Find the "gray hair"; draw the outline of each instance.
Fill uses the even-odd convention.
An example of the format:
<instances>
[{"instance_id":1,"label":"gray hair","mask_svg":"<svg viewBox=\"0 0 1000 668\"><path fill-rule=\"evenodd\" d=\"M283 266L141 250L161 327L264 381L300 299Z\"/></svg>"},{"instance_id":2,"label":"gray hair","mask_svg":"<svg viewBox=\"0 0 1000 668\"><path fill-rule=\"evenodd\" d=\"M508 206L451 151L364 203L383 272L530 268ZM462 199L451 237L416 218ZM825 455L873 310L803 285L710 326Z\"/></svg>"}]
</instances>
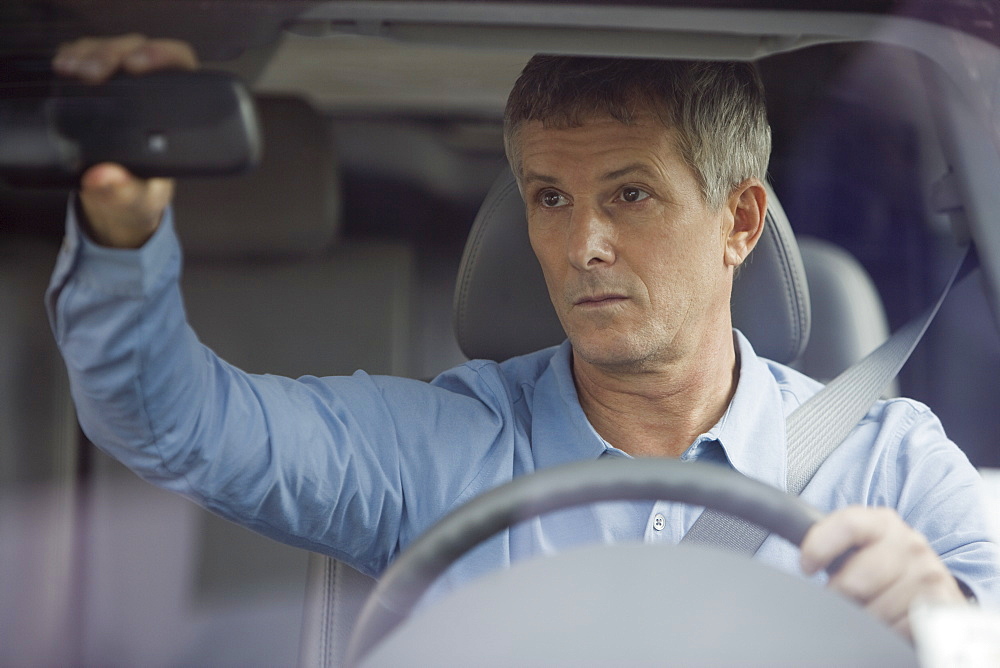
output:
<instances>
[{"instance_id":1,"label":"gray hair","mask_svg":"<svg viewBox=\"0 0 1000 668\"><path fill-rule=\"evenodd\" d=\"M698 178L706 204L717 209L723 205L734 188L749 178L764 179L772 142L761 80L753 64L739 62L677 61L537 55L528 62L509 96L504 117L504 143L508 159L518 178L521 171L518 133L524 122L541 121L545 127L578 127L594 116L609 116L628 126L645 112L653 112L666 128L676 130L677 149Z\"/></svg>"}]
</instances>

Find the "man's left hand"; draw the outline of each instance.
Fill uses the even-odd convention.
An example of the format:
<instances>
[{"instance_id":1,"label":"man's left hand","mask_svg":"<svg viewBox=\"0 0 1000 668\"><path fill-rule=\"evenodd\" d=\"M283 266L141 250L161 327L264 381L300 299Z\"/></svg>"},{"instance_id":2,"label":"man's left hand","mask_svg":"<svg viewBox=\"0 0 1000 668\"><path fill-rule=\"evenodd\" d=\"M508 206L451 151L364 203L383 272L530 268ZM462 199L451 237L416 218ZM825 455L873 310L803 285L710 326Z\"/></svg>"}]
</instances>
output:
<instances>
[{"instance_id":1,"label":"man's left hand","mask_svg":"<svg viewBox=\"0 0 1000 668\"><path fill-rule=\"evenodd\" d=\"M837 557L850 549L856 549L831 578L828 586L854 600L908 638L912 638L909 617L910 605L919 598L937 603L962 602L966 600L956 581L924 536L907 525L895 511L885 508L873 508L856 506L833 512L814 525L807 534L801 546L801 565L804 572L810 575L828 567Z\"/></svg>"}]
</instances>

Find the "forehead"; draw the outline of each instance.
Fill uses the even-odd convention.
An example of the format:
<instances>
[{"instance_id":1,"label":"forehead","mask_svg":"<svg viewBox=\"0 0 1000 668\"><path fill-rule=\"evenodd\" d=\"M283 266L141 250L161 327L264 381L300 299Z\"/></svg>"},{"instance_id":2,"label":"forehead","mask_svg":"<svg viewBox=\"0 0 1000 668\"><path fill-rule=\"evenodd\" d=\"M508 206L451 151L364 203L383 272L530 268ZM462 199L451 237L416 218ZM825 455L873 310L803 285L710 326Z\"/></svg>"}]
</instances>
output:
<instances>
[{"instance_id":1,"label":"forehead","mask_svg":"<svg viewBox=\"0 0 1000 668\"><path fill-rule=\"evenodd\" d=\"M594 171L606 172L626 165L641 164L662 171L671 171L684 162L677 147L675 131L667 127L651 113L636 117L635 122L626 124L609 117L591 117L578 125L570 127L548 127L539 121L526 122L515 135L520 163L516 168L526 182L537 177L572 171Z\"/></svg>"}]
</instances>

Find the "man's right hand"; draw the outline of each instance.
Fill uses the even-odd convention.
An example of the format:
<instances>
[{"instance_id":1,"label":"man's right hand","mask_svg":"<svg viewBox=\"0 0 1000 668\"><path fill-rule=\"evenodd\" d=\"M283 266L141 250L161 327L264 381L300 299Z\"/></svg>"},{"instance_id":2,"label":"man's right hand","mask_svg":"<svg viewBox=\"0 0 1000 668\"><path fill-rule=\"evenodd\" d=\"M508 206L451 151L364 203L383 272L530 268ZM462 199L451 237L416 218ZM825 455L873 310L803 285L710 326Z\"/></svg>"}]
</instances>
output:
<instances>
[{"instance_id":1,"label":"man's right hand","mask_svg":"<svg viewBox=\"0 0 1000 668\"><path fill-rule=\"evenodd\" d=\"M136 248L144 244L155 231L172 196L174 184L170 179L138 179L120 165L105 163L93 166L82 175L80 185L80 201L89 231L94 241L103 245L121 248ZM197 56L190 45L176 40L150 39L140 35L127 35L113 38L83 38L60 46L52 62L56 74L77 78L97 86L119 71L139 75L163 69L198 69Z\"/></svg>"}]
</instances>

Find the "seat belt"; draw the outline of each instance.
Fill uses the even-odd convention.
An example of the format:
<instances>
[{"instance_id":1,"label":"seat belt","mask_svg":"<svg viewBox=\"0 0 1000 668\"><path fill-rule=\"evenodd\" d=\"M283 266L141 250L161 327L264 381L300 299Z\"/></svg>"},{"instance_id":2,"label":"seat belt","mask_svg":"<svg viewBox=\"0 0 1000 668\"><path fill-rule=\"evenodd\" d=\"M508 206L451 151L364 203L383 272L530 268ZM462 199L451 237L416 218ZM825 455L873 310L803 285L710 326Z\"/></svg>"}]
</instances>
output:
<instances>
[{"instance_id":1,"label":"seat belt","mask_svg":"<svg viewBox=\"0 0 1000 668\"><path fill-rule=\"evenodd\" d=\"M925 312L902 327L873 352L847 369L789 415L786 422L787 444L786 490L791 494L799 495L821 465L869 411L907 360L940 308L955 282L962 279L979 266L974 247L970 244L950 277L936 302ZM726 514L706 509L696 520L680 542L713 546L749 555L755 554L769 533L758 526Z\"/></svg>"}]
</instances>

